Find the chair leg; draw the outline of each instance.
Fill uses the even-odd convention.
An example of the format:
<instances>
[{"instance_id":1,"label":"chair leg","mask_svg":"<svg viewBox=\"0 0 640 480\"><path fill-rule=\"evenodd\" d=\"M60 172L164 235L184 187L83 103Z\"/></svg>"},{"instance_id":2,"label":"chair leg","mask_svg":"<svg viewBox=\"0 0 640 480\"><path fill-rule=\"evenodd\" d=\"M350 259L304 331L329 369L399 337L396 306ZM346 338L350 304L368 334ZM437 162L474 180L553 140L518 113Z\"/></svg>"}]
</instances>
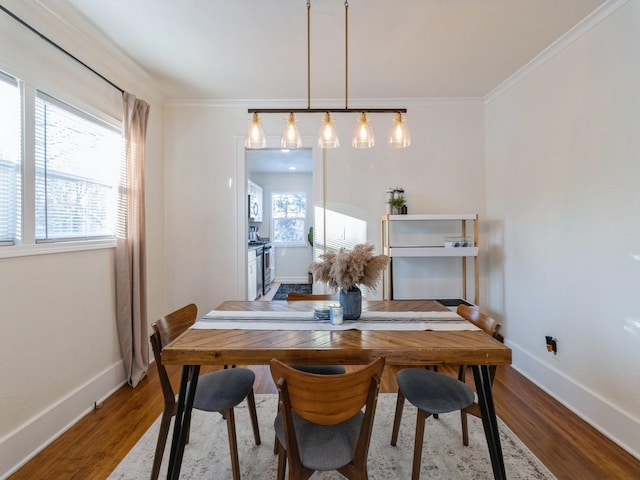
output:
<instances>
[{"instance_id":1,"label":"chair leg","mask_svg":"<svg viewBox=\"0 0 640 480\"><path fill-rule=\"evenodd\" d=\"M240 480L240 473L237 442L235 422L234 409L230 408L224 412L227 424L228 435L232 469L233 476L233 480Z\"/></svg>"},{"instance_id":2,"label":"chair leg","mask_svg":"<svg viewBox=\"0 0 640 480\"><path fill-rule=\"evenodd\" d=\"M249 408L249 411L253 432L256 445L260 445L261 443L256 410L254 392L252 388L247 395L247 400Z\"/></svg>"},{"instance_id":3,"label":"chair leg","mask_svg":"<svg viewBox=\"0 0 640 480\"><path fill-rule=\"evenodd\" d=\"M465 410L463 409L460 411L461 415L461 427L462 431L463 443L464 447L469 445L468 426L467 414Z\"/></svg>"},{"instance_id":4,"label":"chair leg","mask_svg":"<svg viewBox=\"0 0 640 480\"><path fill-rule=\"evenodd\" d=\"M150 480L157 480L159 473L167 438L170 425L173 414L165 410L162 416L154 458Z\"/></svg>"},{"instance_id":5,"label":"chair leg","mask_svg":"<svg viewBox=\"0 0 640 480\"><path fill-rule=\"evenodd\" d=\"M277 437L278 436L274 434L274 447L273 452L274 454L278 454L279 441Z\"/></svg>"},{"instance_id":6,"label":"chair leg","mask_svg":"<svg viewBox=\"0 0 640 480\"><path fill-rule=\"evenodd\" d=\"M419 480L420 474L422 450L423 446L425 423L426 418L430 415L422 410L418 409L418 413L416 423L416 427L413 462L412 469L412 480Z\"/></svg>"},{"instance_id":7,"label":"chair leg","mask_svg":"<svg viewBox=\"0 0 640 480\"><path fill-rule=\"evenodd\" d=\"M276 438L276 448L278 455L277 480L285 480L285 474L287 459L286 453L284 448Z\"/></svg>"},{"instance_id":8,"label":"chair leg","mask_svg":"<svg viewBox=\"0 0 640 480\"><path fill-rule=\"evenodd\" d=\"M392 432L391 445L396 446L400 425L404 404L405 398L403 394L399 391L398 393L395 412L394 421Z\"/></svg>"}]
</instances>

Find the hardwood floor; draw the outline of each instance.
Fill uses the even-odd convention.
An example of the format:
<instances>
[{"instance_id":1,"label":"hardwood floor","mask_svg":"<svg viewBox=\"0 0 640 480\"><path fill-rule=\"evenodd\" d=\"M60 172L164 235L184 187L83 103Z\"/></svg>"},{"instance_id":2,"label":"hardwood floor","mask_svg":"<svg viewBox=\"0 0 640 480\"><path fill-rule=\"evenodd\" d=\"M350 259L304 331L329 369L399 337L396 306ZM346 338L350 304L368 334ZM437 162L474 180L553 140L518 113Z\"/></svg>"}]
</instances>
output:
<instances>
[{"instance_id":1,"label":"hardwood floor","mask_svg":"<svg viewBox=\"0 0 640 480\"><path fill-rule=\"evenodd\" d=\"M640 462L602 435L511 368L499 368L494 387L497 414L553 473L559 479L640 479ZM163 403L155 367L151 365L149 376L135 390L125 386L107 400L102 407L89 414L12 476L8 480L61 479L93 480L106 478L162 411ZM274 393L275 389L267 366L252 367L257 375L255 389L256 393ZM380 391L396 392L395 374L398 368L386 367ZM176 368L172 380L177 386L179 373ZM203 369L203 373L214 368Z\"/></svg>"}]
</instances>

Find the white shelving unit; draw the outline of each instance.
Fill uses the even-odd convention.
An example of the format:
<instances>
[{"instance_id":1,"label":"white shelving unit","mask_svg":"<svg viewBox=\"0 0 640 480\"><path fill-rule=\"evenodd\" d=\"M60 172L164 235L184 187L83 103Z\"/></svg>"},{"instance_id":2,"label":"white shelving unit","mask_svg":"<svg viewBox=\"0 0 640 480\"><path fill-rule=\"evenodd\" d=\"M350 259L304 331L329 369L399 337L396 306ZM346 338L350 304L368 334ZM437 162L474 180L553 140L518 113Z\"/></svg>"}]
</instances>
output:
<instances>
[{"instance_id":1,"label":"white shelving unit","mask_svg":"<svg viewBox=\"0 0 640 480\"><path fill-rule=\"evenodd\" d=\"M478 214L416 214L412 215L383 215L381 219L381 239L382 253L388 255L391 260L383 276L382 286L383 300L394 300L393 283L393 259L404 257L448 257L461 258L461 283L463 296L467 296L467 258L473 258L474 290L474 296L473 303L477 305L479 300L479 279ZM418 244L401 239L396 239L394 235L399 228L400 222L409 222L418 226L417 230L429 235L429 222L438 222L442 224L446 222L458 222L457 229L454 225L446 236L456 235L460 237L471 238L473 246L463 247L444 247L445 234L440 233L423 242L429 244Z\"/></svg>"}]
</instances>

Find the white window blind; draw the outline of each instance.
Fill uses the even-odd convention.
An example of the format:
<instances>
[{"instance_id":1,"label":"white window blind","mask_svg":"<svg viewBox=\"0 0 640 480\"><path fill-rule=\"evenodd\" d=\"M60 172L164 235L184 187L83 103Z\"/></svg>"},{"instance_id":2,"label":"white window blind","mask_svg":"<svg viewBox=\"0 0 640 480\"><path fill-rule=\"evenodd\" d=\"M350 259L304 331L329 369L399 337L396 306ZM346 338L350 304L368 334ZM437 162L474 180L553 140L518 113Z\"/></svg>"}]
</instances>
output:
<instances>
[{"instance_id":1,"label":"white window blind","mask_svg":"<svg viewBox=\"0 0 640 480\"><path fill-rule=\"evenodd\" d=\"M56 241L73 241L115 237L118 184L122 154L122 135L118 126L84 112L38 91L36 95L35 131L35 238L37 243Z\"/></svg>"},{"instance_id":2,"label":"white window blind","mask_svg":"<svg viewBox=\"0 0 640 480\"><path fill-rule=\"evenodd\" d=\"M16 243L20 234L21 218L21 180L22 138L21 93L19 85L16 79L0 72L0 131L0 245L12 245Z\"/></svg>"}]
</instances>

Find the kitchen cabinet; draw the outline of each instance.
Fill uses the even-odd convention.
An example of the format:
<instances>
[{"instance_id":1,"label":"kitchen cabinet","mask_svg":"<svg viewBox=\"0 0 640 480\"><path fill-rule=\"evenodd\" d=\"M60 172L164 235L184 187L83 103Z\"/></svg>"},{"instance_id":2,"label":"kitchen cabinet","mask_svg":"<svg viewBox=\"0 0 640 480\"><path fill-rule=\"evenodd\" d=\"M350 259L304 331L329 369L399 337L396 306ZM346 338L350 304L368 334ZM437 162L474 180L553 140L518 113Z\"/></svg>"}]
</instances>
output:
<instances>
[{"instance_id":1,"label":"kitchen cabinet","mask_svg":"<svg viewBox=\"0 0 640 480\"><path fill-rule=\"evenodd\" d=\"M258 271L257 273L256 250L254 249L248 249L248 260L247 289L247 300L250 301L256 300L257 296L257 279Z\"/></svg>"},{"instance_id":2,"label":"kitchen cabinet","mask_svg":"<svg viewBox=\"0 0 640 480\"><path fill-rule=\"evenodd\" d=\"M478 214L419 214L417 215L383 215L381 219L381 242L382 252L390 257L389 265L383 274L382 287L383 299L394 300L394 276L403 275L400 271L394 272L394 259L407 258L424 258L447 257L453 259L460 259L461 269L459 274L463 299L467 298L468 263L467 259L473 259L473 303L477 305L479 300ZM423 298L432 298L426 290Z\"/></svg>"}]
</instances>

